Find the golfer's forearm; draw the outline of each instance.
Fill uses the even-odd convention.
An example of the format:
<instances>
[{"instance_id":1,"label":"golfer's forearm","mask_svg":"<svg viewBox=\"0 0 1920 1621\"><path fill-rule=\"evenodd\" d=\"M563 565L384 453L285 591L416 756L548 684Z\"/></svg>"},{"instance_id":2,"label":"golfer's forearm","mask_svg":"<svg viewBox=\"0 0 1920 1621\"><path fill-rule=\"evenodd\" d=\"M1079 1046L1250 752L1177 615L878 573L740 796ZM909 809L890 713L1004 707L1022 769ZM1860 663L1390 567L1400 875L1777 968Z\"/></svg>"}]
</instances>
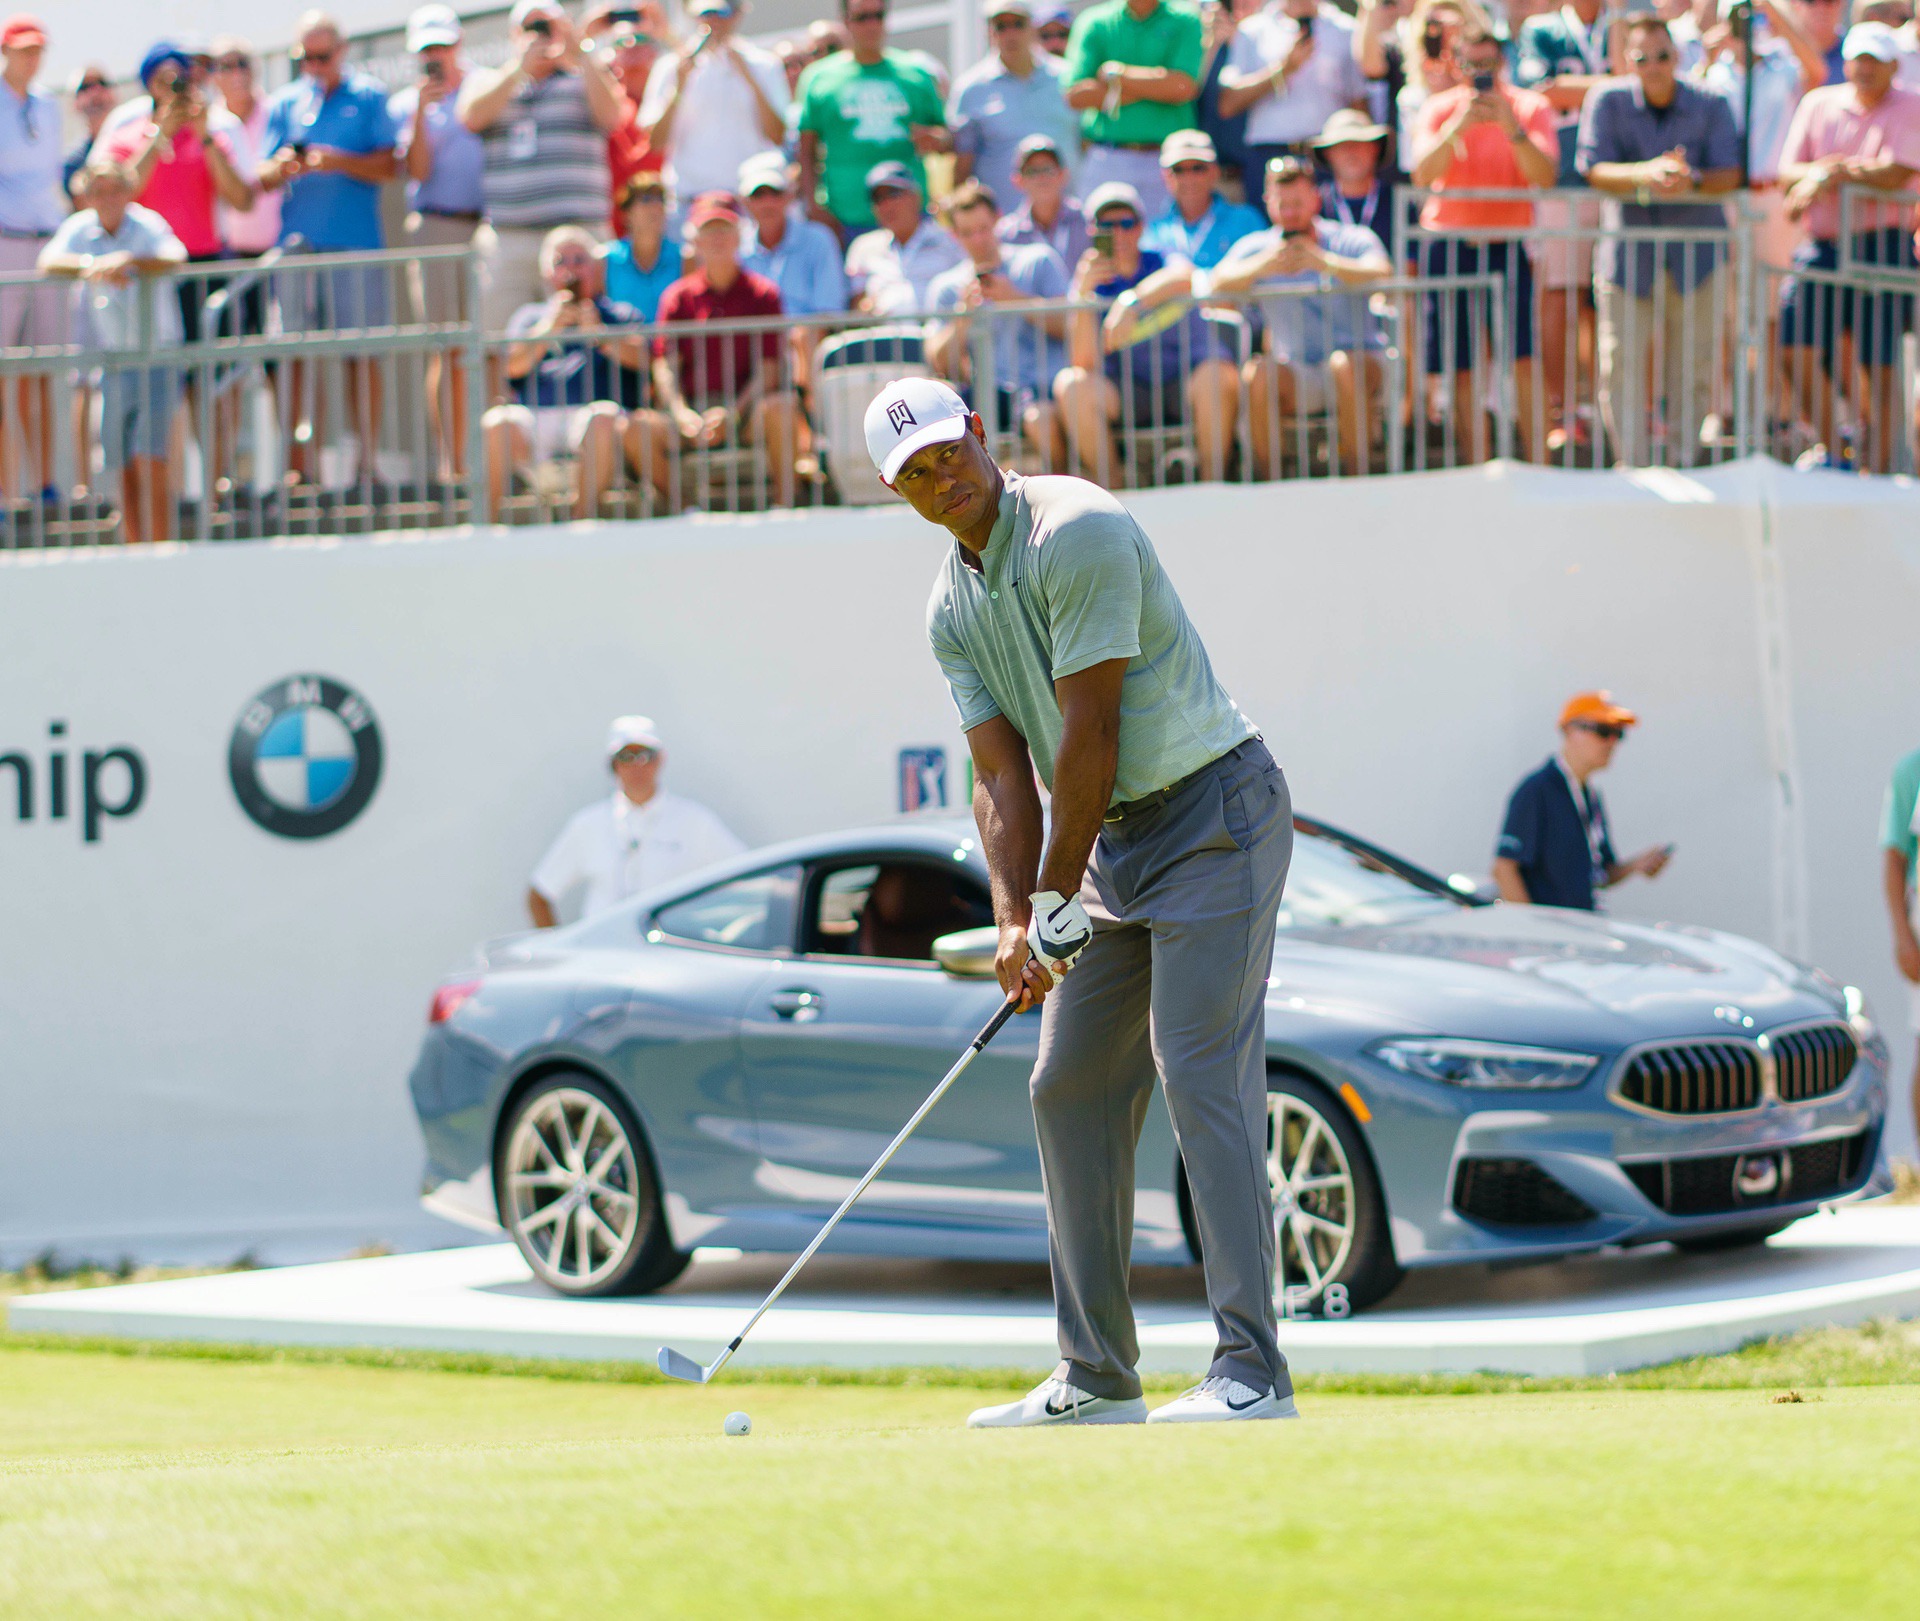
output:
<instances>
[{"instance_id":1,"label":"golfer's forearm","mask_svg":"<svg viewBox=\"0 0 1920 1621\"><path fill-rule=\"evenodd\" d=\"M1530 904L1531 898L1517 863L1507 858L1497 858L1493 865L1493 876L1497 890L1503 900L1521 904Z\"/></svg>"},{"instance_id":2,"label":"golfer's forearm","mask_svg":"<svg viewBox=\"0 0 1920 1621\"><path fill-rule=\"evenodd\" d=\"M1909 908L1910 900L1908 889L1908 866L1905 852L1895 849L1882 849L1883 862L1882 877L1883 891L1896 943L1913 932Z\"/></svg>"},{"instance_id":3,"label":"golfer's forearm","mask_svg":"<svg viewBox=\"0 0 1920 1621\"><path fill-rule=\"evenodd\" d=\"M1036 891L1043 839L1043 821L1039 799L1028 776L1023 795L1019 782L993 781L983 775L976 777L974 812L988 864L994 916L999 924L1025 925L1030 918L1030 895Z\"/></svg>"},{"instance_id":4,"label":"golfer's forearm","mask_svg":"<svg viewBox=\"0 0 1920 1621\"><path fill-rule=\"evenodd\" d=\"M1050 837L1040 871L1038 888L1070 896L1078 892L1113 791L1118 755L1118 710L1110 717L1092 717L1077 726L1070 721L1064 732L1056 760Z\"/></svg>"}]
</instances>

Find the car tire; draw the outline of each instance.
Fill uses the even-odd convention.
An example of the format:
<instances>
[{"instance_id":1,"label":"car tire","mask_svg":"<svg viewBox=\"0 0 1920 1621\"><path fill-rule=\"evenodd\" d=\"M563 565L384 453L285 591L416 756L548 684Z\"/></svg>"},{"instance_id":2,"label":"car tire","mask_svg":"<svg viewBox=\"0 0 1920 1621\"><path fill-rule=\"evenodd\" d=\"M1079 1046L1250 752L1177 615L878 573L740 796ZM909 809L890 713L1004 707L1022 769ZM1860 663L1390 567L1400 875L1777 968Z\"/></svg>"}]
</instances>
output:
<instances>
[{"instance_id":1,"label":"car tire","mask_svg":"<svg viewBox=\"0 0 1920 1621\"><path fill-rule=\"evenodd\" d=\"M1676 1249L1685 1253L1708 1254L1744 1248L1764 1244L1770 1237L1791 1225L1791 1221L1778 1220L1694 1237L1672 1239Z\"/></svg>"},{"instance_id":2,"label":"car tire","mask_svg":"<svg viewBox=\"0 0 1920 1621\"><path fill-rule=\"evenodd\" d=\"M1393 1255L1385 1203L1367 1145L1348 1109L1317 1083L1285 1071L1269 1074L1268 1166L1279 1218L1280 1246L1276 1253L1275 1300L1280 1316L1342 1317L1376 1304L1393 1291L1404 1275ZM1178 1166L1176 1192L1183 1229L1196 1261L1203 1256L1185 1167Z\"/></svg>"},{"instance_id":3,"label":"car tire","mask_svg":"<svg viewBox=\"0 0 1920 1621\"><path fill-rule=\"evenodd\" d=\"M571 1072L546 1076L513 1102L497 1136L494 1170L497 1206L503 1226L540 1282L566 1296L585 1298L645 1293L664 1287L684 1272L692 1257L674 1248L667 1228L659 1181L648 1146L633 1113L615 1089L594 1076Z\"/></svg>"}]
</instances>

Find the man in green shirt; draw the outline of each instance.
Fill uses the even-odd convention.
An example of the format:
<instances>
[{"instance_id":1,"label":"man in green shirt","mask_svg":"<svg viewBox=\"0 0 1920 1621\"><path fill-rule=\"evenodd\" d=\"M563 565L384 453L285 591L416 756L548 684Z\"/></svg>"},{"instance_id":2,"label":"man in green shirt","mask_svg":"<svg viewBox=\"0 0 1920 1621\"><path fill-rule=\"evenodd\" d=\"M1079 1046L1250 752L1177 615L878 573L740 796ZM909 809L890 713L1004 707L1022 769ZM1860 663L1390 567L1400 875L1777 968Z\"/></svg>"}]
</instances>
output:
<instances>
[{"instance_id":1,"label":"man in green shirt","mask_svg":"<svg viewBox=\"0 0 1920 1621\"><path fill-rule=\"evenodd\" d=\"M896 161L907 165L925 194L923 154L950 149L943 99L934 75L906 54L886 47L886 0L840 0L851 47L814 63L803 72L795 91L800 193L814 218L840 231L842 245L875 225L865 178L878 163Z\"/></svg>"},{"instance_id":2,"label":"man in green shirt","mask_svg":"<svg viewBox=\"0 0 1920 1621\"><path fill-rule=\"evenodd\" d=\"M1896 763L1883 803L1881 839L1883 854L1883 888L1891 921L1897 968L1910 987L1911 1026L1920 1032L1920 936L1916 932L1915 908L1920 884L1920 754L1917 749ZM1913 1085L1913 1103L1916 1132L1920 1132L1920 1050L1917 1054Z\"/></svg>"},{"instance_id":3,"label":"man in green shirt","mask_svg":"<svg viewBox=\"0 0 1920 1621\"><path fill-rule=\"evenodd\" d=\"M976 769L974 810L989 868L999 939L996 972L1007 994L1045 1007L1031 1091L1047 1206L1061 1364L1024 1399L973 1413L974 1427L1148 1421L1136 1365L1140 1351L1128 1291L1137 1144L1157 1077L1163 1084L1190 1191L1218 1345L1206 1380L1150 1416L1153 1423L1296 1417L1288 1368L1275 1340L1273 1208L1267 1170L1266 986L1293 837L1289 789L1256 730L1217 681L1206 650L1140 526L1114 496L1088 480L1004 471L987 452L982 421L947 384L919 377L890 384L867 408L865 435L881 480L952 538L927 610L929 637L954 699ZM1044 818L1035 774L1052 795Z\"/></svg>"},{"instance_id":4,"label":"man in green shirt","mask_svg":"<svg viewBox=\"0 0 1920 1621\"><path fill-rule=\"evenodd\" d=\"M1087 149L1077 175L1081 196L1089 195L1103 183L1117 181L1132 185L1141 196L1149 219L1157 218L1171 203L1157 160L1166 136L1195 126L1196 105L1203 69L1203 29L1197 9L1165 0L1102 0L1077 16L1066 55L1068 106L1080 110Z\"/></svg>"}]
</instances>

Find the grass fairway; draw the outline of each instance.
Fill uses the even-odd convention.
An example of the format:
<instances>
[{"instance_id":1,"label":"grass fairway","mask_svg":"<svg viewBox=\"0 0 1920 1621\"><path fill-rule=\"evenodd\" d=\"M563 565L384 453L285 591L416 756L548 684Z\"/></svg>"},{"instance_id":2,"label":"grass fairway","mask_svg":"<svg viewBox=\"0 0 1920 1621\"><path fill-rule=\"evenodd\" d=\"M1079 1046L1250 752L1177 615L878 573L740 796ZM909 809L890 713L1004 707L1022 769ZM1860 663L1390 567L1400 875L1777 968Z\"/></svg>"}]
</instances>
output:
<instances>
[{"instance_id":1,"label":"grass fairway","mask_svg":"<svg viewBox=\"0 0 1920 1621\"><path fill-rule=\"evenodd\" d=\"M1190 1617L1876 1616L1911 1613L1920 1573L1920 1386L1822 1388L1791 1404L1764 1390L1608 1390L1445 1396L1307 1394L1301 1424L976 1434L956 1426L992 1388L744 1383L714 1390L310 1363L105 1355L10 1347L0 1338L0 1614L9 1617L569 1617ZM723 1439L720 1417L735 1406L753 1414L751 1438Z\"/></svg>"}]
</instances>

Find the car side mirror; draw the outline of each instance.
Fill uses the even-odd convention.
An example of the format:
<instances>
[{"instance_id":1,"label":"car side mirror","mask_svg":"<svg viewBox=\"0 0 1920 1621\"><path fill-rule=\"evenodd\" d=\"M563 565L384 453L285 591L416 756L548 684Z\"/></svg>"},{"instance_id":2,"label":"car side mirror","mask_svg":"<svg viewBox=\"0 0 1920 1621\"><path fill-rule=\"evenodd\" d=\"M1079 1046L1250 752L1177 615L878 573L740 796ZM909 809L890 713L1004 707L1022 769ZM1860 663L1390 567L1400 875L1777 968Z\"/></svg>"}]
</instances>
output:
<instances>
[{"instance_id":1,"label":"car side mirror","mask_svg":"<svg viewBox=\"0 0 1920 1621\"><path fill-rule=\"evenodd\" d=\"M944 971L957 977L972 979L990 979L994 977L999 935L997 927L988 926L955 932L936 938L931 947L934 959Z\"/></svg>"}]
</instances>

